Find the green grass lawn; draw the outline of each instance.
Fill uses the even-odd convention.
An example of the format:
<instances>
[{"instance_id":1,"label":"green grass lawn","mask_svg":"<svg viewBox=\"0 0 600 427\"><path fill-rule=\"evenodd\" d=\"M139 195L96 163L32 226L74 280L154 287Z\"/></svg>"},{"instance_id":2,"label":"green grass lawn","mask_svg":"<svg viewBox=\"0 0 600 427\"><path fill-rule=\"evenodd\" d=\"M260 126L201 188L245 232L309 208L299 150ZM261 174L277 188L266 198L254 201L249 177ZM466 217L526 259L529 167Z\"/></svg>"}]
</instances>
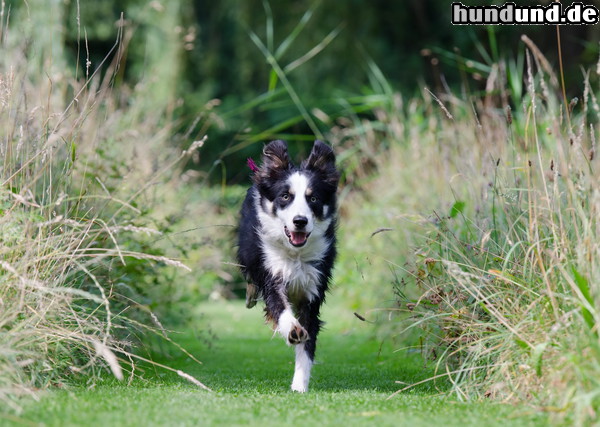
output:
<instances>
[{"instance_id":1,"label":"green grass lawn","mask_svg":"<svg viewBox=\"0 0 600 427\"><path fill-rule=\"evenodd\" d=\"M394 345L373 339L372 325L358 320L351 311L334 304L325 308L323 317L327 325L321 336L310 391L303 395L292 393L289 388L293 371L293 351L263 323L261 309L246 310L241 302L204 303L199 309L198 329L206 331L208 327L216 337L207 342L205 331L196 338L193 333L181 335L177 340L204 363L200 366L182 354L160 362L190 373L211 388L213 392L203 391L173 373L149 369L130 386L107 380L90 389L84 387L46 392L40 401L32 401L16 421L4 419L5 423L29 425L281 425L444 425L544 425L549 421L545 415L535 413L529 408L486 403L461 403L439 394L447 385L429 383L386 400L399 387L394 381L411 383L427 378L433 371L424 367L417 354L410 355L403 351L394 353Z\"/></svg>"}]
</instances>

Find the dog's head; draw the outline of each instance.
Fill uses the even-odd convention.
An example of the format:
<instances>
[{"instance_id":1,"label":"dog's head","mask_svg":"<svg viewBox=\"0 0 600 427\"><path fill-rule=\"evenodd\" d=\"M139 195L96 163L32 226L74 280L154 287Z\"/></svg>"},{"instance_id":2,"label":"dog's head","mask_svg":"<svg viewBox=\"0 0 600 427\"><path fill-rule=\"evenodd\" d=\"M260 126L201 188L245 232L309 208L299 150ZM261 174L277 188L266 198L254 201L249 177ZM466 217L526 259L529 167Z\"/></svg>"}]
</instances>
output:
<instances>
[{"instance_id":1,"label":"dog's head","mask_svg":"<svg viewBox=\"0 0 600 427\"><path fill-rule=\"evenodd\" d=\"M293 247L299 248L305 246L313 234L323 236L332 220L335 209L336 193L339 177L335 164L335 156L331 147L319 140L315 141L309 157L298 167L294 166L289 157L287 145L283 140L269 142L263 150L262 165L255 173L254 179L261 196L261 208L269 217L268 224L263 224L269 234L286 241Z\"/></svg>"}]
</instances>

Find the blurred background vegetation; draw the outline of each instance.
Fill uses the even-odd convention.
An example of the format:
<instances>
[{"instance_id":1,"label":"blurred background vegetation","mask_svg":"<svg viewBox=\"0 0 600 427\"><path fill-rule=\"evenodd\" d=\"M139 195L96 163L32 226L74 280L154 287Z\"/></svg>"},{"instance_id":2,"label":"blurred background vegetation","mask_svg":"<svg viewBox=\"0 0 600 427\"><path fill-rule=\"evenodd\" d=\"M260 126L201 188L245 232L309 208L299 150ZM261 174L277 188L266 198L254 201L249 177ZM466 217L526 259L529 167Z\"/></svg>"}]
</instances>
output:
<instances>
[{"instance_id":1,"label":"blurred background vegetation","mask_svg":"<svg viewBox=\"0 0 600 427\"><path fill-rule=\"evenodd\" d=\"M202 154L191 167L206 175L211 170L211 181L245 182L247 172L243 166L245 158L259 154L262 142L281 137L297 142L296 149L305 155L314 134L327 133L337 118L355 114L369 116L375 104L388 101L371 95L394 91L408 98L419 95L425 85L439 92L453 90L474 93L482 92L494 65L510 58L510 68L503 73L522 75L525 64L520 36L524 33L556 64L556 28L551 26L450 26L450 6L445 0L363 1L304 0L292 2L257 0L192 1L106 0L54 0L52 18L58 28L64 28L61 39L53 39L57 49L64 50L68 70L78 67L81 74L93 72L111 52L117 32L117 24L122 13L132 37L121 60L119 82L136 83L146 76L151 76L154 103L173 107L179 125L174 131L198 138L211 126L210 138ZM566 26L562 28L563 58L569 95L573 96L582 90L581 70L596 62L600 37L600 26ZM273 55L313 121L308 124L265 56L251 36L252 32ZM35 13L37 2L8 1L14 13ZM469 1L468 5L485 5L486 1Z\"/></svg>"}]
</instances>

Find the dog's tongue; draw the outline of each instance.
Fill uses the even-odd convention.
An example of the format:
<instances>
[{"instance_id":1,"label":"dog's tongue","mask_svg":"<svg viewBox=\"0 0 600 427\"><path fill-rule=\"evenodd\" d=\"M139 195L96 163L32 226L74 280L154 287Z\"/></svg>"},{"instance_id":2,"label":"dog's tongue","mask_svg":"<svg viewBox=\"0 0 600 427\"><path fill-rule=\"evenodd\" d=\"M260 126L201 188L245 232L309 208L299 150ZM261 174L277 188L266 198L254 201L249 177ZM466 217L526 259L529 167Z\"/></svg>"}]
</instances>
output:
<instances>
[{"instance_id":1,"label":"dog's tongue","mask_svg":"<svg viewBox=\"0 0 600 427\"><path fill-rule=\"evenodd\" d=\"M292 244L297 245L302 245L307 239L307 233L303 232L291 232L290 234L291 236L291 240Z\"/></svg>"}]
</instances>

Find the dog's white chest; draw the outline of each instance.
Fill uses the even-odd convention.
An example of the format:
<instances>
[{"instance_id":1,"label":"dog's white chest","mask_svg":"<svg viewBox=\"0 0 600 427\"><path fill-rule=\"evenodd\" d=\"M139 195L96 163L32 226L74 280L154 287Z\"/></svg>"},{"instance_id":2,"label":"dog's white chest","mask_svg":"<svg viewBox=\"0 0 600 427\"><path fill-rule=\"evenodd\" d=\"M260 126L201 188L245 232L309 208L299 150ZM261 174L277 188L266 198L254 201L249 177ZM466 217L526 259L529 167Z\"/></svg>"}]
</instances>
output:
<instances>
[{"instance_id":1,"label":"dog's white chest","mask_svg":"<svg viewBox=\"0 0 600 427\"><path fill-rule=\"evenodd\" d=\"M288 294L296 296L305 296L310 302L318 295L318 284L320 281L320 271L301 255L296 253L292 255L287 251L282 251L281 248L273 248L266 244L263 248L265 253L265 263L269 270L275 275L281 277L286 287Z\"/></svg>"}]
</instances>

